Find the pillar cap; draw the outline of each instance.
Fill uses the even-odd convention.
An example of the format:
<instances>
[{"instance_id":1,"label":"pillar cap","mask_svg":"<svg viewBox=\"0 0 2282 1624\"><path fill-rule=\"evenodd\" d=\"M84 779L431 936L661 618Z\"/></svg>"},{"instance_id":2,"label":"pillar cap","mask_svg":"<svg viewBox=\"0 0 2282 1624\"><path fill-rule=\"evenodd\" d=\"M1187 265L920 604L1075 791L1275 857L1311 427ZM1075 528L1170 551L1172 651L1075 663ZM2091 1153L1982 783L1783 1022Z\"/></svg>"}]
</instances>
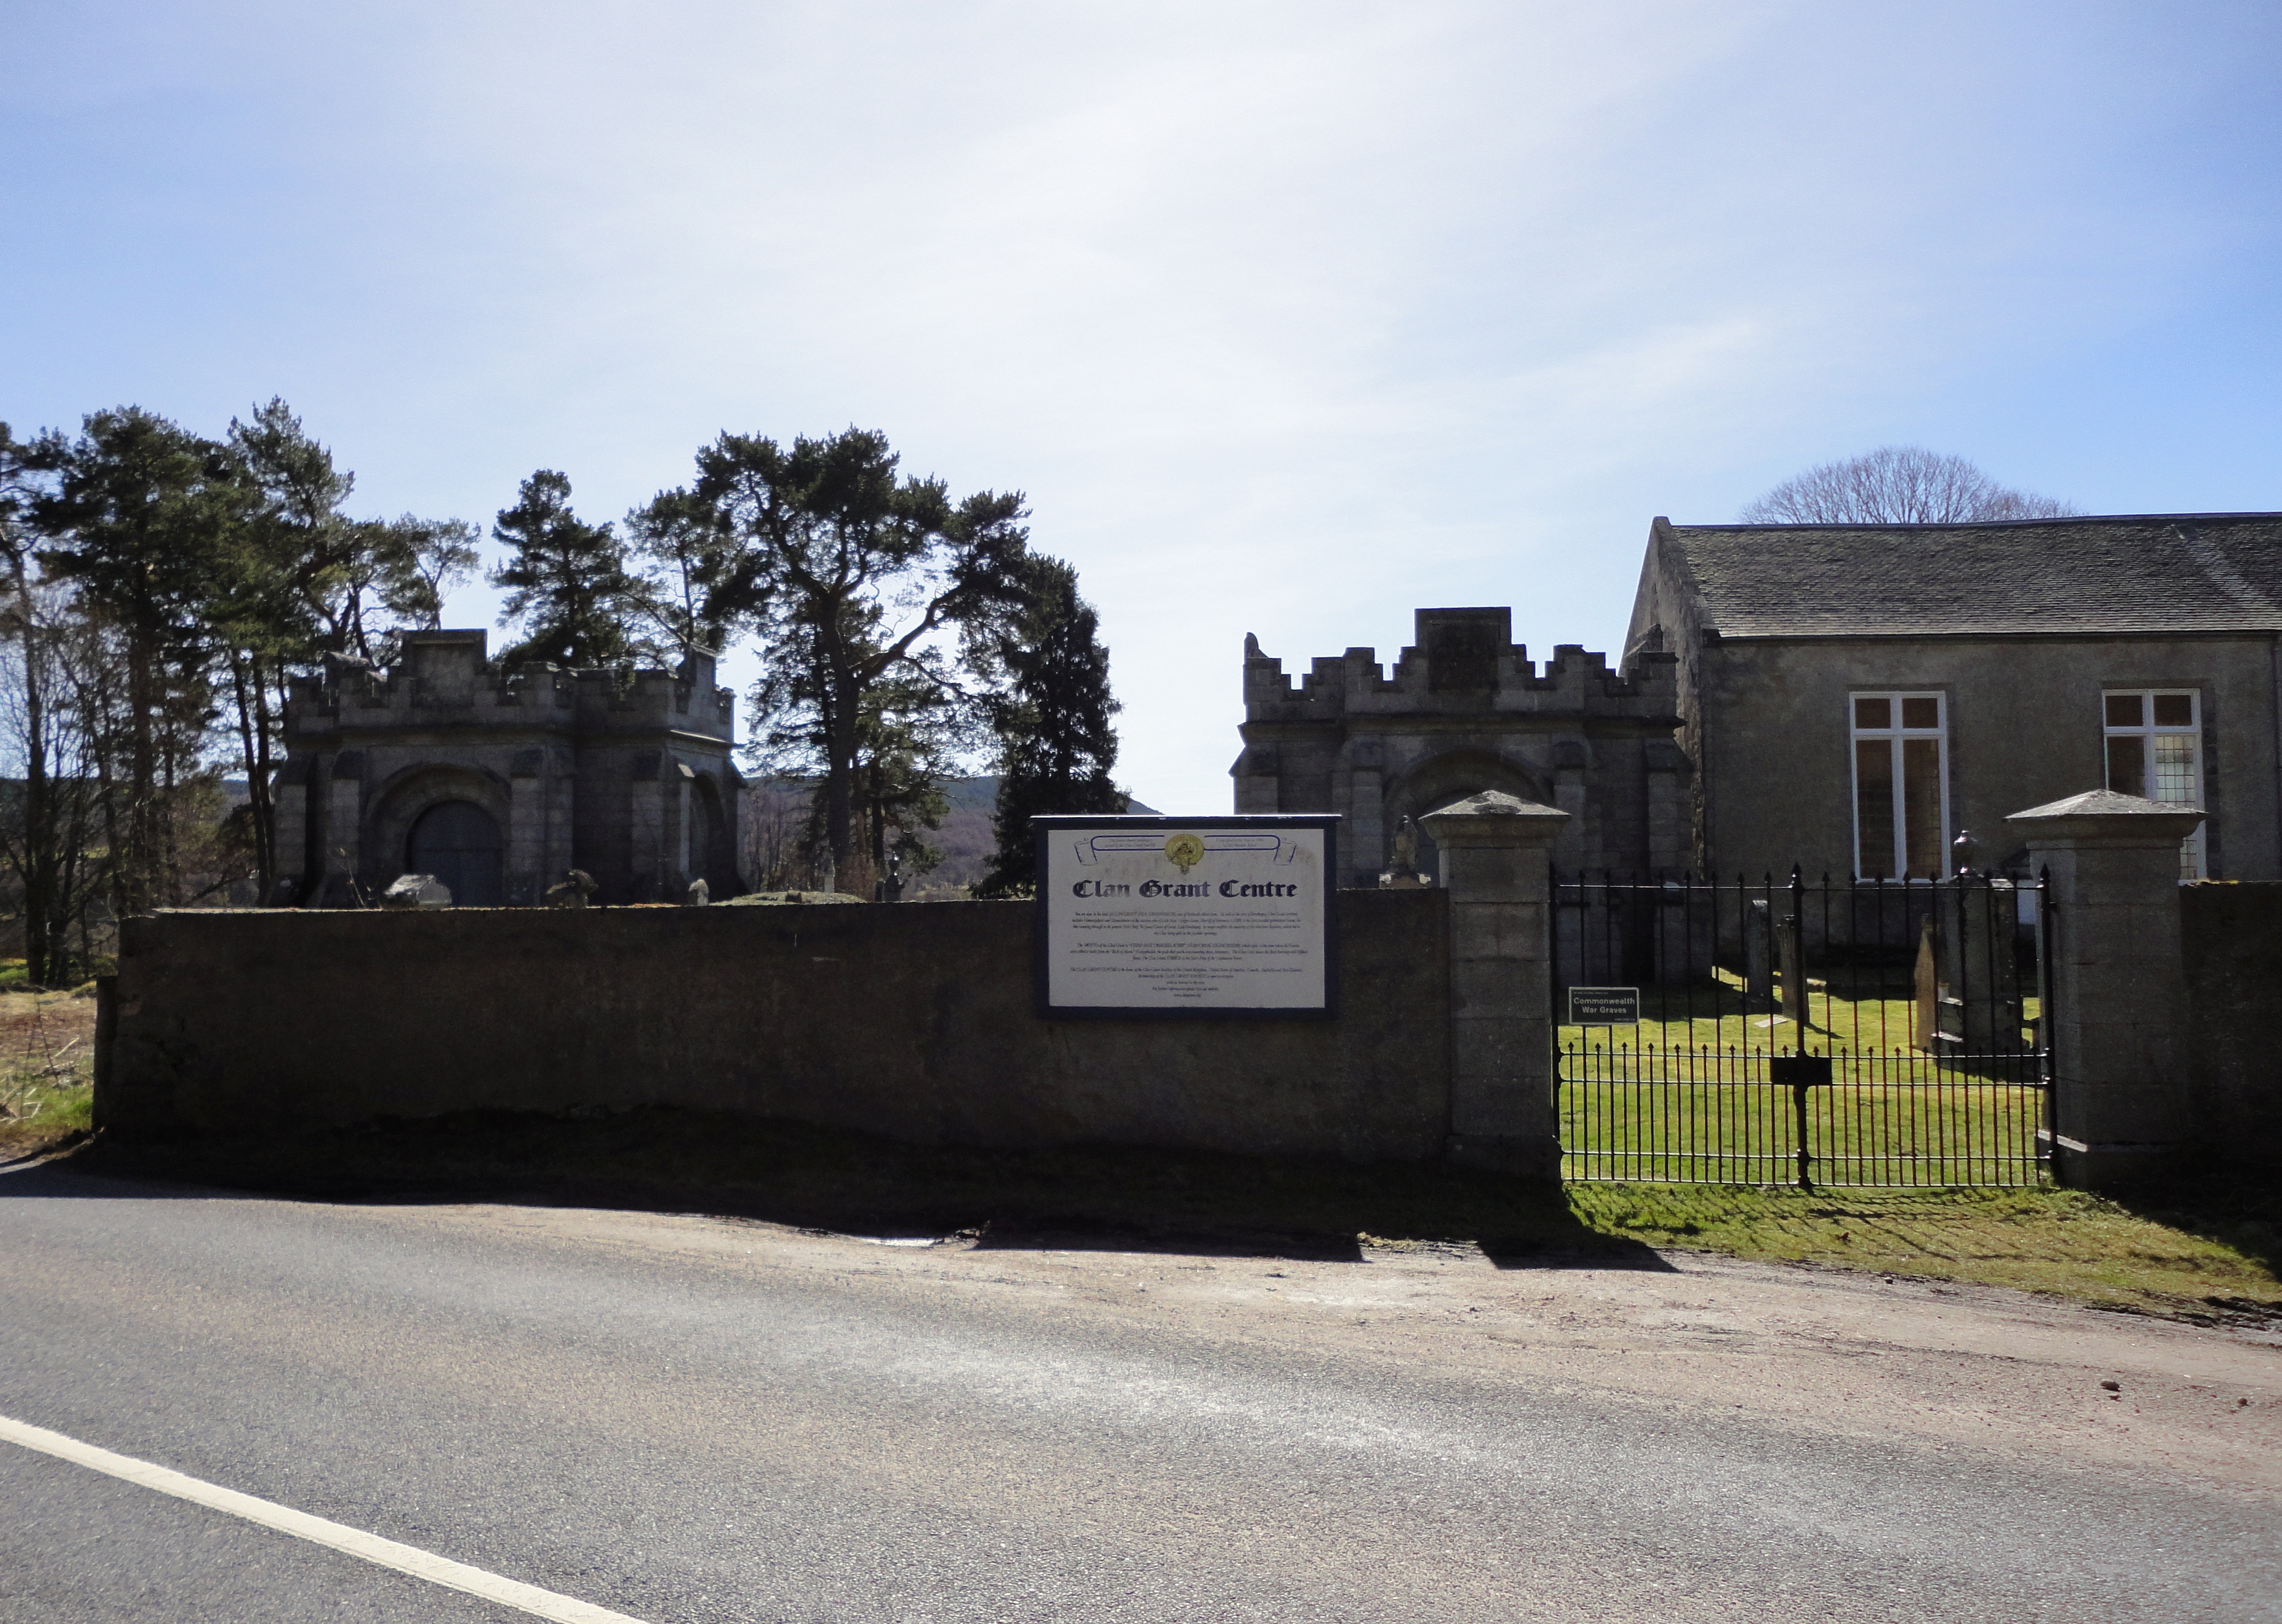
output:
<instances>
[{"instance_id":1,"label":"pillar cap","mask_svg":"<svg viewBox=\"0 0 2282 1624\"><path fill-rule=\"evenodd\" d=\"M2058 843L2156 846L2185 840L2205 820L2201 807L2184 808L2100 788L2008 815L2005 820L2034 843Z\"/></svg>"},{"instance_id":2,"label":"pillar cap","mask_svg":"<svg viewBox=\"0 0 2282 1624\"><path fill-rule=\"evenodd\" d=\"M1516 844L1553 840L1571 816L1566 812L1490 789L1465 798L1418 820L1439 845Z\"/></svg>"}]
</instances>

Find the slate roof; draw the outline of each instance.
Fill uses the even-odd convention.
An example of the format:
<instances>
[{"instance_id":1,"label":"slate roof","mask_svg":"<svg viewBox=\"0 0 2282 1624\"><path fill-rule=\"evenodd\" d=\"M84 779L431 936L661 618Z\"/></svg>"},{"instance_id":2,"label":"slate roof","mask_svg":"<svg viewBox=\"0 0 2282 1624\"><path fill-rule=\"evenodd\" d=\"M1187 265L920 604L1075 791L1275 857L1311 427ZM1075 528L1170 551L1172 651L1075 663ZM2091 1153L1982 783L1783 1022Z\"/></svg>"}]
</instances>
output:
<instances>
[{"instance_id":1,"label":"slate roof","mask_svg":"<svg viewBox=\"0 0 2282 1624\"><path fill-rule=\"evenodd\" d=\"M1693 578L1705 626L1725 636L1903 635L2040 633L2156 633L2190 631L2282 631L2282 513L2103 517L1947 525L1678 525L1657 522Z\"/></svg>"}]
</instances>

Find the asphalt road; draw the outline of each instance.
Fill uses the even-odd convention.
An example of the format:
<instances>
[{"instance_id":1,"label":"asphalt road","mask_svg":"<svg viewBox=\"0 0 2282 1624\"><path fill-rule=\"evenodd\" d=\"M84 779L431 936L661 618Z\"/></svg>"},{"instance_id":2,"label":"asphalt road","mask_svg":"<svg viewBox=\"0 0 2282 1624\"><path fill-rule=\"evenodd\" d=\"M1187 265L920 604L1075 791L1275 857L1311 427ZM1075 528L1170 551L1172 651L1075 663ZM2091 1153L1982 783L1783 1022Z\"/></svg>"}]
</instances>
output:
<instances>
[{"instance_id":1,"label":"asphalt road","mask_svg":"<svg viewBox=\"0 0 2282 1624\"><path fill-rule=\"evenodd\" d=\"M2282 1387L2275 1348L2130 1326L2131 1411L2071 1361L2115 1317L1894 1294L1805 1299L1788 1282L1735 1271L1621 1279L1427 1255L1334 1263L1021 1249L890 1247L726 1221L491 1208L329 1206L169 1190L41 1169L0 1176L0 1414L660 1624L671 1620L1984 1620L2282 1619L2282 1476L2263 1441ZM524 1615L0 1442L0 1620L511 1620Z\"/></svg>"}]
</instances>

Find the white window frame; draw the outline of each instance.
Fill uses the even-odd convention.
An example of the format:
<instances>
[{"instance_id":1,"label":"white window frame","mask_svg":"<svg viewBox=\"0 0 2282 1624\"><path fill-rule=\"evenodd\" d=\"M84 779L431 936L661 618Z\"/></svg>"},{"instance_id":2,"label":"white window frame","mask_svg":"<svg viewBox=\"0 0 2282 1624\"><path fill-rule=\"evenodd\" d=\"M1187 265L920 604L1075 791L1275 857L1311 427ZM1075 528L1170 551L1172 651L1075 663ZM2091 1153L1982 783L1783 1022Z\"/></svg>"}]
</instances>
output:
<instances>
[{"instance_id":1,"label":"white window frame","mask_svg":"<svg viewBox=\"0 0 2282 1624\"><path fill-rule=\"evenodd\" d=\"M1854 690L1846 695L1850 791L1849 814L1855 877L1864 879L1859 772L1859 743L1883 739L1890 742L1894 807L1890 875L1929 881L1943 879L1952 839L1948 788L1947 728L1950 719L1947 694L1942 690ZM1910 874L1906 866L1907 841L1906 795L1902 749L1905 740L1937 741L1940 828L1936 872L1923 874ZM1906 728L1901 724L1903 700L1932 698L1937 704L1938 725L1931 728ZM1866 729L1857 726L1857 700L1888 700L1892 725L1885 729Z\"/></svg>"},{"instance_id":2,"label":"white window frame","mask_svg":"<svg viewBox=\"0 0 2282 1624\"><path fill-rule=\"evenodd\" d=\"M2102 727L2102 787L2112 787L2107 755L2110 738L2136 736L2142 741L2142 784L2138 792L2143 798L2154 799L2157 737L2188 737L2192 746L2193 794L2189 804L2206 811L2205 820L2181 844L2181 879L2183 883L2208 877L2207 853L2208 813L2207 783L2201 750L2203 720L2200 689L2190 688L2136 688L2107 687L2101 690L2100 716ZM2142 724L2138 727L2115 727L2107 723L2107 702L2111 697L2138 696L2141 703ZM2191 721L2185 725L2157 726L2154 718L2154 701L2159 697L2187 697L2191 703Z\"/></svg>"}]
</instances>

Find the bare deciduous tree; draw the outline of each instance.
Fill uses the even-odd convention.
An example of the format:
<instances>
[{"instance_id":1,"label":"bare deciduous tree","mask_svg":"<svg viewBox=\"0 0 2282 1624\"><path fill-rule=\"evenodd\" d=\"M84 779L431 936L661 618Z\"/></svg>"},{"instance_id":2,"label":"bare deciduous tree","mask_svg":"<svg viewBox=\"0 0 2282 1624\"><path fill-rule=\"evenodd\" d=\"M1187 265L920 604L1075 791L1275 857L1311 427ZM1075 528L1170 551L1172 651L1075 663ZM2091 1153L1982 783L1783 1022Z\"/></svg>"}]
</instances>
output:
<instances>
[{"instance_id":1,"label":"bare deciduous tree","mask_svg":"<svg viewBox=\"0 0 2282 1624\"><path fill-rule=\"evenodd\" d=\"M1968 460L1913 446L1889 447L1849 459L1822 464L1775 486L1745 506L1738 517L1744 524L1951 524L2076 516L2083 511L2071 503L2004 487Z\"/></svg>"}]
</instances>

